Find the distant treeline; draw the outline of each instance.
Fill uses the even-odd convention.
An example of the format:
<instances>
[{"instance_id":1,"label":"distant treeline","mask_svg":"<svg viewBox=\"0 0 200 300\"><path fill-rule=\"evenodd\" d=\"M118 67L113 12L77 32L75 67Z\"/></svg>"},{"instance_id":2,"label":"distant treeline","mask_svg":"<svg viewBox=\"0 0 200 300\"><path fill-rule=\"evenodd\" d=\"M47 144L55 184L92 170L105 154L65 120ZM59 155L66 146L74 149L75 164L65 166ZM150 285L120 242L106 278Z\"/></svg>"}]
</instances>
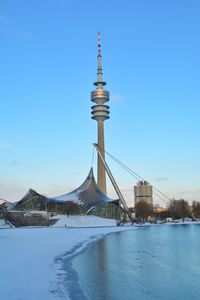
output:
<instances>
[{"instance_id":1,"label":"distant treeline","mask_svg":"<svg viewBox=\"0 0 200 300\"><path fill-rule=\"evenodd\" d=\"M193 201L191 206L186 200L182 199L178 200L173 199L169 201L169 202L166 209L161 210L153 209L152 205L145 201L144 200L138 201L135 206L135 210L136 218L143 221L147 219L150 215L151 216L155 218L163 220L167 218L177 219L181 219L184 221L185 218L197 219L200 218L200 202L196 201Z\"/></svg>"}]
</instances>

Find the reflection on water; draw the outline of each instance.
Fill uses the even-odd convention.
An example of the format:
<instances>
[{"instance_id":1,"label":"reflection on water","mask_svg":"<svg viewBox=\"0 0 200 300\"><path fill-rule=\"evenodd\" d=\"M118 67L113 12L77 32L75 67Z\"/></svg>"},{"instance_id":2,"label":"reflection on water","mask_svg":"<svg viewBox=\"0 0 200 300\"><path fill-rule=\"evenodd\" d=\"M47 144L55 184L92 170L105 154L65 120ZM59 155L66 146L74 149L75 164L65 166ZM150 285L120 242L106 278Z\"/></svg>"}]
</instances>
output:
<instances>
[{"instance_id":1,"label":"reflection on water","mask_svg":"<svg viewBox=\"0 0 200 300\"><path fill-rule=\"evenodd\" d=\"M152 226L130 231L111 234L98 242L93 244L81 254L74 259L73 266L79 275L79 282L81 287L89 299L96 300L122 300L154 300L185 300L189 299L200 300L200 286L199 282L200 276L200 225L193 225L178 225Z\"/></svg>"}]
</instances>

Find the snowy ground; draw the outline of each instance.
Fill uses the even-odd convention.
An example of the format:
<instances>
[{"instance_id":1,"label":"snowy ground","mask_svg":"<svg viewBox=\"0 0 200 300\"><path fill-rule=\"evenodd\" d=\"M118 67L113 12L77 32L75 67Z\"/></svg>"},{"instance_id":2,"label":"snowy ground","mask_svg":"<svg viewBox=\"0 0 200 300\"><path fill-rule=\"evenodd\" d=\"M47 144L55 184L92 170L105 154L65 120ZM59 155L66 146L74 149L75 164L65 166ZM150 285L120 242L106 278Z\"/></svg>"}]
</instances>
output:
<instances>
[{"instance_id":1,"label":"snowy ground","mask_svg":"<svg viewBox=\"0 0 200 300\"><path fill-rule=\"evenodd\" d=\"M4 219L0 219L0 229L3 228L10 228L10 226L6 223Z\"/></svg>"},{"instance_id":2,"label":"snowy ground","mask_svg":"<svg viewBox=\"0 0 200 300\"><path fill-rule=\"evenodd\" d=\"M94 216L69 216L69 217L66 215L58 215L51 218L52 219L58 219L58 220L55 225L52 226L55 227L89 227L108 226L116 226L117 224L116 220L112 219L108 219Z\"/></svg>"},{"instance_id":3,"label":"snowy ground","mask_svg":"<svg viewBox=\"0 0 200 300\"><path fill-rule=\"evenodd\" d=\"M88 228L78 228L61 227L57 228L18 228L0 230L0 255L1 259L0 266L0 300L55 300L68 299L66 286L63 285L65 273L62 268L63 260L67 255L72 256L82 250L88 243L101 237L108 233L125 230L133 229L135 227L110 227ZM112 220L103 219L95 217L82 217L76 220L71 217L71 224L67 216L67 226L83 226L99 226L101 224L110 226L114 225ZM57 226L65 225L65 219L61 218L60 222ZM74 250L70 252L73 248Z\"/></svg>"}]
</instances>

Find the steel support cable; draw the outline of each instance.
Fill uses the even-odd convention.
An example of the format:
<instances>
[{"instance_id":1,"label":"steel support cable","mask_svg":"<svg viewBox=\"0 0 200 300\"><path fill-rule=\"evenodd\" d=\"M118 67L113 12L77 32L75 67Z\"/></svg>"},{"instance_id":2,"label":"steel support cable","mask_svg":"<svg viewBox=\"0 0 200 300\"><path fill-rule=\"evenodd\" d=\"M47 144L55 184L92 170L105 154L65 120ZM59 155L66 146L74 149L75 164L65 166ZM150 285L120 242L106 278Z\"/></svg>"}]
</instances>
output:
<instances>
[{"instance_id":1,"label":"steel support cable","mask_svg":"<svg viewBox=\"0 0 200 300\"><path fill-rule=\"evenodd\" d=\"M168 201L161 197L159 194L154 191L154 194L159 198L167 205L168 205Z\"/></svg>"},{"instance_id":2,"label":"steel support cable","mask_svg":"<svg viewBox=\"0 0 200 300\"><path fill-rule=\"evenodd\" d=\"M144 181L146 180L132 170L117 159L115 158L107 152L105 151L108 155L118 163L126 170L127 170L127 172L136 178ZM169 200L171 200L168 196L163 193L154 186L152 185L153 188L162 195ZM163 199L163 198L159 196L160 200L161 198L166 204L167 202L167 201Z\"/></svg>"},{"instance_id":3,"label":"steel support cable","mask_svg":"<svg viewBox=\"0 0 200 300\"><path fill-rule=\"evenodd\" d=\"M102 149L107 155L108 155L115 161L119 164L130 174L139 180L139 179L145 181L147 181L143 178L138 174L132 170L127 166L120 161L108 152L107 151ZM154 186L152 184L153 189L155 190L163 196L169 200L171 200L168 196L163 193L158 189ZM162 198L162 197L157 194L157 196L167 204L167 201Z\"/></svg>"},{"instance_id":4,"label":"steel support cable","mask_svg":"<svg viewBox=\"0 0 200 300\"><path fill-rule=\"evenodd\" d=\"M144 180L145 182L145 179L138 175L138 174L131 170L126 166L122 163L117 160L114 160L118 163L130 174L134 177L139 180ZM164 196L169 200L172 200L169 197L165 195L160 191L152 185L153 189L155 190ZM164 199L158 194L154 191L154 194L160 198L161 200L165 202L166 205L168 203L167 200ZM114 159L113 156L112 158Z\"/></svg>"}]
</instances>

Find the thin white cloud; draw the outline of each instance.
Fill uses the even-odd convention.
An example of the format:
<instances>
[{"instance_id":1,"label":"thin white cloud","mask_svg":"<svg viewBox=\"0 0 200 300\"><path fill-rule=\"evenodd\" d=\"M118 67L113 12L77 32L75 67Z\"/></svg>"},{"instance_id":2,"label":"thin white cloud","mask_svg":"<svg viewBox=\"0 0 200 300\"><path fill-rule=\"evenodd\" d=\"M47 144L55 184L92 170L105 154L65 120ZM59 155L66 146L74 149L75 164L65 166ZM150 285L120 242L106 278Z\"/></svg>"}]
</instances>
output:
<instances>
[{"instance_id":1,"label":"thin white cloud","mask_svg":"<svg viewBox=\"0 0 200 300\"><path fill-rule=\"evenodd\" d=\"M199 194L200 196L200 189L195 189L197 190L184 190L180 192L180 195L187 194Z\"/></svg>"},{"instance_id":2,"label":"thin white cloud","mask_svg":"<svg viewBox=\"0 0 200 300\"><path fill-rule=\"evenodd\" d=\"M14 161L16 160L10 162L12 163L10 164L15 165L19 165L24 164L22 162L18 161Z\"/></svg>"},{"instance_id":3,"label":"thin white cloud","mask_svg":"<svg viewBox=\"0 0 200 300\"><path fill-rule=\"evenodd\" d=\"M166 176L159 176L161 177L157 177L156 180L159 181L163 181L170 180L170 178Z\"/></svg>"},{"instance_id":4,"label":"thin white cloud","mask_svg":"<svg viewBox=\"0 0 200 300\"><path fill-rule=\"evenodd\" d=\"M111 101L116 102L120 102L124 101L124 97L118 94L115 94L111 96L110 99Z\"/></svg>"}]
</instances>

